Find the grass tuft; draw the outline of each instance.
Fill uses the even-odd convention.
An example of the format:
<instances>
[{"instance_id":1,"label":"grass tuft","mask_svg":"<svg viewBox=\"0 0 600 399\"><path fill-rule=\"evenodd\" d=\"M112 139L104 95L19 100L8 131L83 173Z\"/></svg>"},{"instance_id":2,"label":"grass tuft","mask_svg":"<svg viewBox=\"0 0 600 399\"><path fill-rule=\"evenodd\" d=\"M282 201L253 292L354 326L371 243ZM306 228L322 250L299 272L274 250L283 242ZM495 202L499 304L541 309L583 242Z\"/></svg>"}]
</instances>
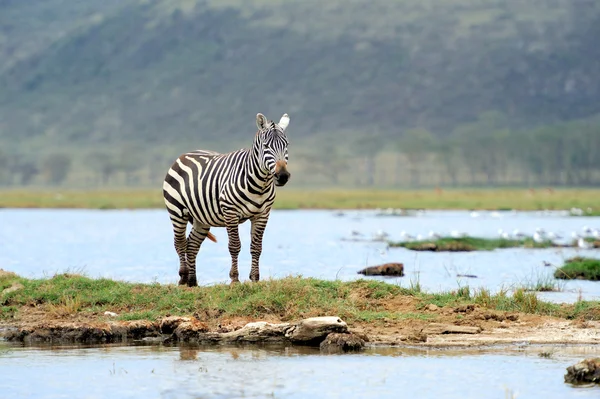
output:
<instances>
[{"instance_id":1,"label":"grass tuft","mask_svg":"<svg viewBox=\"0 0 600 399\"><path fill-rule=\"evenodd\" d=\"M581 257L576 257L566 260L565 265L555 271L554 276L558 279L581 279L597 281L600 280L600 259L587 258Z\"/></svg>"},{"instance_id":2,"label":"grass tuft","mask_svg":"<svg viewBox=\"0 0 600 399\"><path fill-rule=\"evenodd\" d=\"M583 317L586 321L600 319L599 302L579 301L572 305L557 305L540 301L535 294L524 289L517 289L511 297L505 290L493 295L487 290L474 291L466 286L447 293L427 293L414 286L409 288L374 280L357 280L349 282L320 280L311 278L291 277L263 281L256 283L246 282L232 286L223 284L194 288L157 284L137 284L104 279L91 279L81 275L62 274L46 279L28 279L13 275L0 275L0 286L11 286L15 283L22 284L21 289L0 295L0 319L18 318L22 309L37 305L56 317L69 317L82 314L101 314L105 311L117 312L120 320L156 320L167 315L180 316L196 315L209 321L223 317L276 318L282 321L289 321L313 316L336 315L349 322L415 319L427 320L433 316L420 311L429 304L444 306L478 305L485 308L506 311L515 311L571 318ZM407 296L414 299L408 301L396 299ZM393 304L412 303L409 307Z\"/></svg>"},{"instance_id":3,"label":"grass tuft","mask_svg":"<svg viewBox=\"0 0 600 399\"><path fill-rule=\"evenodd\" d=\"M514 248L518 247L529 248L549 248L555 246L551 241L535 242L532 238L527 238L519 240L507 239L492 239L473 237L462 237L458 238L446 237L434 240L409 241L401 242L389 242L390 247L403 247L410 250L421 251L446 252L465 252L472 251L491 250L505 248Z\"/></svg>"}]
</instances>

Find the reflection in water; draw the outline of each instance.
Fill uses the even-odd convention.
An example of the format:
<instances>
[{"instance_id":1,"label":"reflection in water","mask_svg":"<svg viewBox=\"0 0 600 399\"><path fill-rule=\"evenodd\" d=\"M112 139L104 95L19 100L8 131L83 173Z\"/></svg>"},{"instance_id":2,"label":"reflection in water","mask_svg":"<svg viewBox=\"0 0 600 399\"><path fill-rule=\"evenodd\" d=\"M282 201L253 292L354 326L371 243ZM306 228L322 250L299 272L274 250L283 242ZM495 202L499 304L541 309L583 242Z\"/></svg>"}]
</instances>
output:
<instances>
[{"instance_id":1,"label":"reflection in water","mask_svg":"<svg viewBox=\"0 0 600 399\"><path fill-rule=\"evenodd\" d=\"M519 350L503 348L469 349L371 348L364 354L323 355L313 348L284 347L228 347L160 346L40 347L9 346L0 342L0 391L3 397L36 398L232 398L236 397L257 398L362 398L433 397L456 398L504 398L507 390L519 397L570 398L595 398L600 396L600 388L575 388L562 383L566 367L585 357L600 355L600 348L596 346L528 346ZM551 358L539 357L541 351L551 352Z\"/></svg>"},{"instance_id":2,"label":"reflection in water","mask_svg":"<svg viewBox=\"0 0 600 399\"><path fill-rule=\"evenodd\" d=\"M261 278L282 277L301 274L306 277L347 280L363 277L355 273L366 266L390 262L404 262L406 277L385 280L405 287L418 280L423 289L430 291L453 290L459 286L486 287L492 291L542 281L568 258L577 255L599 257L600 251L572 249L513 249L460 253L418 253L399 248L386 250L383 242L343 242L355 230L368 237L380 230L388 233L391 240L400 240L403 231L415 235L427 236L430 230L445 234L459 229L473 236L497 237L500 229L511 232L516 229L531 236L539 228L569 237L572 232L580 232L584 224L591 228L600 228L600 217L581 218L530 212L479 212L479 217L473 219L468 212L427 211L419 216L395 217L377 217L374 211L356 211L339 218L335 211L273 211L264 239L261 261ZM178 259L172 248L171 225L163 210L111 211L71 210L25 210L3 209L1 213L0 242L4 244L0 253L0 266L27 277L41 277L68 270L82 271L91 277L104 276L128 281L177 283ZM197 261L201 285L228 281L230 258L223 229L213 229L219 240L218 245L210 242L203 245ZM559 301L575 301L580 293L584 299L600 299L600 283L578 280L565 282L564 292L539 294L545 299ZM248 246L240 254L240 276L248 276L250 261ZM248 243L250 224L246 223L240 226L242 241ZM37 242L25 252L19 250L31 242ZM478 278L456 277L459 275L474 275Z\"/></svg>"}]
</instances>

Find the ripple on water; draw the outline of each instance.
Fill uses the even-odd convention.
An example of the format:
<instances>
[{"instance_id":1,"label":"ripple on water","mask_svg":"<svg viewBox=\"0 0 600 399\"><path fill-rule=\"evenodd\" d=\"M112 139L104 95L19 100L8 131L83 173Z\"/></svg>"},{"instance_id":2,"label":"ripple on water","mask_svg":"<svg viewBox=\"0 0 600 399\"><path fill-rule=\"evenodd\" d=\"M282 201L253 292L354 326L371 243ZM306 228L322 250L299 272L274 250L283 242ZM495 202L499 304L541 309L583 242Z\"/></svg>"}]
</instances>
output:
<instances>
[{"instance_id":1,"label":"ripple on water","mask_svg":"<svg viewBox=\"0 0 600 399\"><path fill-rule=\"evenodd\" d=\"M527 347L523 349L490 348L482 350L372 348L359 355L321 355L317 350L302 348L250 348L234 347L212 348L148 346L110 346L83 348L18 347L0 343L0 390L5 397L65 398L69 397L102 398L110 397L129 398L230 398L236 397L265 398L273 397L292 398L360 398L369 397L380 398L415 397L474 398L504 398L508 389L518 397L571 398L596 398L600 393L600 387L584 389L571 387L562 382L566 367L585 357L600 355L600 348L592 346ZM541 351L551 352L551 358L539 357Z\"/></svg>"}]
</instances>

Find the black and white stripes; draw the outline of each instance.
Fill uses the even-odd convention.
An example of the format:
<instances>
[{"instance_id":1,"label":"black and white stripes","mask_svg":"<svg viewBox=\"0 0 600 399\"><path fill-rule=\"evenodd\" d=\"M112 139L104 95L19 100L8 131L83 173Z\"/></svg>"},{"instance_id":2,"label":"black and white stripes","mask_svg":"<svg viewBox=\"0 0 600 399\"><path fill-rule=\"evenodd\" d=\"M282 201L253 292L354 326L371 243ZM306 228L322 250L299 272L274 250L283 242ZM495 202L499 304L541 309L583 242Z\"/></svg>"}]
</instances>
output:
<instances>
[{"instance_id":1,"label":"black and white stripes","mask_svg":"<svg viewBox=\"0 0 600 399\"><path fill-rule=\"evenodd\" d=\"M232 260L230 275L232 282L238 282L238 257L241 247L237 226L247 220L251 220L251 250L252 260L250 280L259 281L259 259L262 249L262 238L275 197L275 186L282 186L286 184L290 176L287 170L288 154L287 148L288 142L285 132L289 122L288 114L284 114L278 124L268 120L260 113L255 117L258 129L252 147L225 154L202 150L194 151L180 156L170 168L164 180L163 189L164 200L173 225L175 248L180 259L179 284L191 286L197 285L196 270L196 257L202 243L206 237L216 242L215 238L209 231L211 227L226 227L229 241L229 250ZM186 223L191 223L192 228L186 239Z\"/></svg>"}]
</instances>

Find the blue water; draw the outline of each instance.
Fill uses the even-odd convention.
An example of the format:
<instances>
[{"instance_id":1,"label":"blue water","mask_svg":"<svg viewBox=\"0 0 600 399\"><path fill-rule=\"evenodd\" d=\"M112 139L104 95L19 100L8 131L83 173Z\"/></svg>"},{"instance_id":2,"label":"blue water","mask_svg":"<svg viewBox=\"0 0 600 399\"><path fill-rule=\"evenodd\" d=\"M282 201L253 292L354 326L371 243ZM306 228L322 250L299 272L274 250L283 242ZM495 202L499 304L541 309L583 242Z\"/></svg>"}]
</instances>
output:
<instances>
[{"instance_id":1,"label":"blue water","mask_svg":"<svg viewBox=\"0 0 600 399\"><path fill-rule=\"evenodd\" d=\"M379 242L350 242L352 229L359 231L368 238L380 230L390 233L390 238L399 240L402 232L427 236L430 231L447 234L454 229L474 236L497 237L499 228L511 232L516 229L531 235L538 227L570 237L571 232L581 232L584 227L600 228L600 218L577 218L558 213L524 212L479 212L476 218L468 212L427 211L417 216L401 217L379 217L372 211L352 211L338 217L334 211L299 210L295 211L273 211L265 234L261 262L261 278L295 275L347 280L361 277L355 273L363 267L388 262L404 262L406 277L386 280L405 286L418 282L428 291L450 290L467 285L474 288L485 287L493 291L526 285L547 277L568 258L576 255L600 257L600 250L560 249L506 249L487 252L453 253L414 252L399 248L386 250L386 244ZM171 226L165 210L25 210L1 209L0 214L0 267L27 277L43 277L66 271L82 272L91 277L108 277L127 281L173 283L178 281L178 258L173 248ZM212 229L219 243L205 242L198 257L199 284L227 282L230 263L225 229ZM573 302L580 296L585 299L600 299L600 283L584 281L561 282L563 292L541 294L545 299L563 302ZM249 272L249 221L239 228L243 247L240 256L240 278L246 279ZM457 277L457 273L476 275L477 279ZM548 261L552 266L543 266Z\"/></svg>"},{"instance_id":2,"label":"blue water","mask_svg":"<svg viewBox=\"0 0 600 399\"><path fill-rule=\"evenodd\" d=\"M575 388L562 382L566 367L586 356L598 356L600 350L596 347L556 347L550 359L540 358L541 348L531 348L527 351L496 349L461 351L449 350L371 349L361 355L322 355L311 349L220 348L164 347L160 346L73 348L32 348L10 347L0 342L0 391L3 398L169 398L400 398L512 398L539 398L552 399L600 397L600 388Z\"/></svg>"}]
</instances>

